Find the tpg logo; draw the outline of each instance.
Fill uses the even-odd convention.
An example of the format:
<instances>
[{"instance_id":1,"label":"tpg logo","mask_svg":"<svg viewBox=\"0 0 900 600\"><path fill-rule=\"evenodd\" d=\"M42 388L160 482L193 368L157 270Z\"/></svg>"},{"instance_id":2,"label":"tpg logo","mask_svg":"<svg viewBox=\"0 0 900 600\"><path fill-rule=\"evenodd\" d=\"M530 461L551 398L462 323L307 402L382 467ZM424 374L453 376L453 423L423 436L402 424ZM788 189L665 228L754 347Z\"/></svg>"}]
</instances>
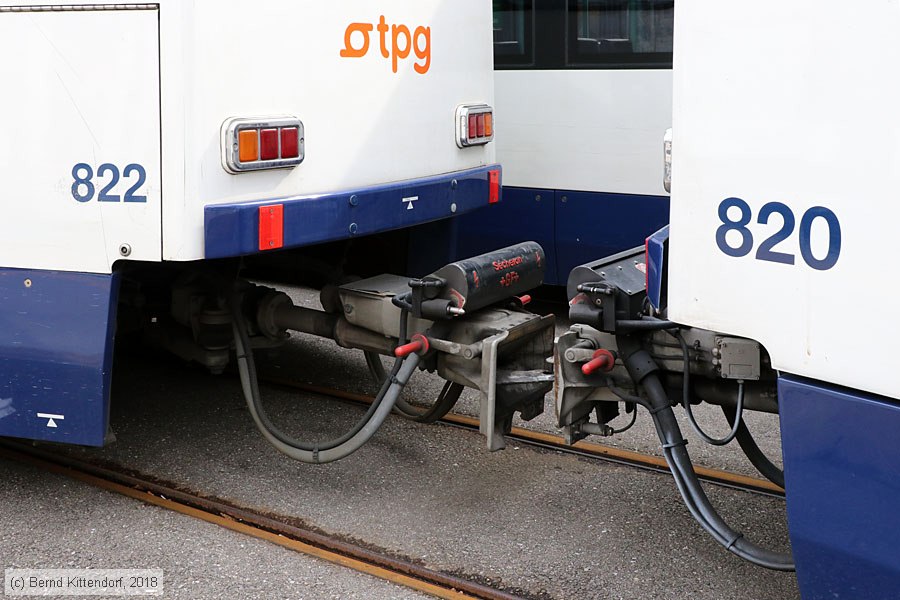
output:
<instances>
[{"instance_id":1,"label":"tpg logo","mask_svg":"<svg viewBox=\"0 0 900 600\"><path fill-rule=\"evenodd\" d=\"M417 73L424 74L429 70L431 61L430 40L430 27L417 26L412 34L406 25L387 25L383 14L379 19L377 26L370 23L352 23L346 28L344 38L345 48L340 51L340 56L346 58L358 58L366 56L369 50L370 42L370 34L373 30L377 29L379 35L380 51L384 59L392 58L392 69L395 74L398 70L398 61L409 57L410 52L414 51L416 57L421 63L416 62L413 66ZM389 30L391 43L389 48L387 40Z\"/></svg>"}]
</instances>

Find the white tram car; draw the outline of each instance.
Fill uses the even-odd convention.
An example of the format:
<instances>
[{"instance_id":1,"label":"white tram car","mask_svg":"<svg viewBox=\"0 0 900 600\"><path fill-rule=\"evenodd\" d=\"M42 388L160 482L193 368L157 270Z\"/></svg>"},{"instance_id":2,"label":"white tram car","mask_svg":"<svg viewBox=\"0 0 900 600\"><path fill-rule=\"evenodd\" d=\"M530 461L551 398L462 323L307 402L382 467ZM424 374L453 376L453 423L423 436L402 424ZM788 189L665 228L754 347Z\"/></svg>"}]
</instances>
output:
<instances>
[{"instance_id":1,"label":"white tram car","mask_svg":"<svg viewBox=\"0 0 900 600\"><path fill-rule=\"evenodd\" d=\"M302 249L316 245L318 256L337 256L331 267L364 255L421 255L430 236L379 238L376 234L447 219L499 200L500 173L494 155L490 6L475 0L404 0L377 7L361 0L334 3L159 0L154 3L24 5L0 1L0 78L4 83L0 111L7 116L0 147L0 435L93 445L102 444L107 430L113 339L132 327L143 330L160 344L216 369L221 366L223 348L215 333L222 306L215 306L212 272L237 274L248 263L265 268L301 264L308 255ZM383 240L375 253L364 241Z\"/></svg>"}]
</instances>

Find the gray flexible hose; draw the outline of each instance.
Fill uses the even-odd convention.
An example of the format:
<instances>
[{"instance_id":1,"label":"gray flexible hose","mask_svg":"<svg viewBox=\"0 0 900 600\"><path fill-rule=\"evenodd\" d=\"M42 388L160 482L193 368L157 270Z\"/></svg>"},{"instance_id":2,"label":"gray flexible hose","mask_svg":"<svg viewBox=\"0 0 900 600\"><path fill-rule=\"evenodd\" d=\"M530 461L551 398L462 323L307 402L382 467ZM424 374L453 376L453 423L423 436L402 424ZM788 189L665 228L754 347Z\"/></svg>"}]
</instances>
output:
<instances>
[{"instance_id":1,"label":"gray flexible hose","mask_svg":"<svg viewBox=\"0 0 900 600\"><path fill-rule=\"evenodd\" d=\"M352 454L368 441L380 427L391 411L403 388L417 368L420 358L417 354L412 354L405 359L399 371L386 389L382 389L383 399L371 417L355 434L345 441L333 447L321 450L305 450L285 443L266 426L257 409L258 397L258 388L254 384L249 363L252 358L252 349L246 348L236 323L233 327L238 360L238 368L245 400L255 424L266 440L278 450L290 457L305 463L320 464L336 461Z\"/></svg>"}]
</instances>

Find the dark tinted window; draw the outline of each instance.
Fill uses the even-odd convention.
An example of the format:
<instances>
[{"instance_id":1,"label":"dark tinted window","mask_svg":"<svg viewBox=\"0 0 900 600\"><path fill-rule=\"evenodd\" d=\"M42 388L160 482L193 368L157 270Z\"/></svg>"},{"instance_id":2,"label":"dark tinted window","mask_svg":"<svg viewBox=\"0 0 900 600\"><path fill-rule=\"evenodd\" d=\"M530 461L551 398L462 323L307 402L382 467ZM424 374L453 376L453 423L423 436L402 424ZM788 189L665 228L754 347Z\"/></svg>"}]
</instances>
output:
<instances>
[{"instance_id":1,"label":"dark tinted window","mask_svg":"<svg viewBox=\"0 0 900 600\"><path fill-rule=\"evenodd\" d=\"M493 22L495 67L499 69L563 69L672 68L673 0L493 0Z\"/></svg>"},{"instance_id":2,"label":"dark tinted window","mask_svg":"<svg viewBox=\"0 0 900 600\"><path fill-rule=\"evenodd\" d=\"M493 32L495 63L509 65L527 65L533 63L534 58L533 33L533 19L532 0L493 0Z\"/></svg>"},{"instance_id":3,"label":"dark tinted window","mask_svg":"<svg viewBox=\"0 0 900 600\"><path fill-rule=\"evenodd\" d=\"M621 67L671 67L672 53L674 2L670 0L569 0L568 33L568 63L575 66Z\"/></svg>"}]
</instances>

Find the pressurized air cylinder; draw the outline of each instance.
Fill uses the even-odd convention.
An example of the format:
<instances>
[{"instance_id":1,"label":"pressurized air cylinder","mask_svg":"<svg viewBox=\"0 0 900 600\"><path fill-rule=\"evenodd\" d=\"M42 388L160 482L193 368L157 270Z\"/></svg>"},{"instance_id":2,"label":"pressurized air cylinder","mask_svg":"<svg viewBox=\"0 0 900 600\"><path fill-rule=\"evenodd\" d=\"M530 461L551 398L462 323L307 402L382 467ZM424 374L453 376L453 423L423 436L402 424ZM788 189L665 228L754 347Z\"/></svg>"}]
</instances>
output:
<instances>
[{"instance_id":1,"label":"pressurized air cylinder","mask_svg":"<svg viewBox=\"0 0 900 600\"><path fill-rule=\"evenodd\" d=\"M518 296L541 285L543 281L546 260L544 251L538 243L529 241L449 264L441 268L426 279L436 278L446 282L437 297L450 301L453 305L470 313L513 296Z\"/></svg>"}]
</instances>

